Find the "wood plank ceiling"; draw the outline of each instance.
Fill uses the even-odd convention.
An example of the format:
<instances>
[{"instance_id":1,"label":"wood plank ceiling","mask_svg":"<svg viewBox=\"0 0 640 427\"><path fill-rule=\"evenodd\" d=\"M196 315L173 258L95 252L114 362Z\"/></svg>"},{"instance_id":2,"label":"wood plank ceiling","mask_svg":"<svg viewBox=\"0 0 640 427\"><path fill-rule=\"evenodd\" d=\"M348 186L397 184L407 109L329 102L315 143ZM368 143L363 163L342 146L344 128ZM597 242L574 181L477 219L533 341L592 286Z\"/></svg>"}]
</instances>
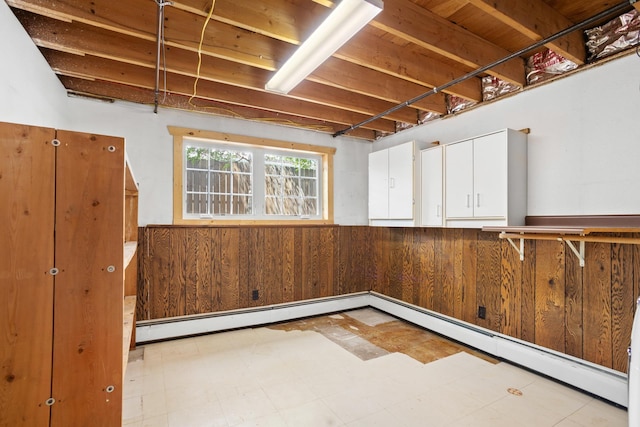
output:
<instances>
[{"instance_id":1,"label":"wood plank ceiling","mask_svg":"<svg viewBox=\"0 0 640 427\"><path fill-rule=\"evenodd\" d=\"M334 133L386 111L393 107L529 46L536 42L606 10L620 2L593 0L384 0L384 10L366 27L287 96L265 92L264 85L273 73L331 10L332 0L173 0L164 2L159 68L157 73L159 0L5 0L69 92L107 98L155 105L285 124ZM447 114L446 94L477 102L482 101L481 77L488 74L520 87L525 86L525 63L528 53L453 86L349 131L349 135L370 140L419 123L423 118ZM582 31L576 31L545 46L581 66L587 61Z\"/></svg>"}]
</instances>

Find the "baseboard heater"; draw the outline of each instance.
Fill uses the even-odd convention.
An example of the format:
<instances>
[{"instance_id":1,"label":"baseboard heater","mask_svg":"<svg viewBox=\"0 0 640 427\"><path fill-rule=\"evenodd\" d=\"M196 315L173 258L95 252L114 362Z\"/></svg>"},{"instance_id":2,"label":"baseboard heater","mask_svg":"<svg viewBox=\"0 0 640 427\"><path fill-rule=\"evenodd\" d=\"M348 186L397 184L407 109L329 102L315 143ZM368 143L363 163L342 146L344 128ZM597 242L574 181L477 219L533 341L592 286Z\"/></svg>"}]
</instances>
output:
<instances>
[{"instance_id":1,"label":"baseboard heater","mask_svg":"<svg viewBox=\"0 0 640 427\"><path fill-rule=\"evenodd\" d=\"M373 292L364 292L340 296L208 314L138 322L136 328L136 343L140 344L248 327L253 327L301 318L366 307L372 307L502 359L552 378L622 406L628 406L627 375L577 358L498 333L395 299Z\"/></svg>"}]
</instances>

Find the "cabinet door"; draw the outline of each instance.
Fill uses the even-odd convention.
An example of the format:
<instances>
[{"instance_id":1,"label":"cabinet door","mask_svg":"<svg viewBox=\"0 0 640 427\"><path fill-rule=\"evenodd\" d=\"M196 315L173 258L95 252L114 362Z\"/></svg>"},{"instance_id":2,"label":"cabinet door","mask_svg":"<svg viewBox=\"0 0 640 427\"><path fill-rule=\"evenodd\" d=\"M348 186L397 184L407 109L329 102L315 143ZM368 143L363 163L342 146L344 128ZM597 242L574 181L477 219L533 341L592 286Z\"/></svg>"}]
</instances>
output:
<instances>
[{"instance_id":1,"label":"cabinet door","mask_svg":"<svg viewBox=\"0 0 640 427\"><path fill-rule=\"evenodd\" d=\"M447 214L447 218L469 218L473 217L473 181L474 177L473 168L473 140L469 140L458 143L447 145L445 151L445 194Z\"/></svg>"},{"instance_id":2,"label":"cabinet door","mask_svg":"<svg viewBox=\"0 0 640 427\"><path fill-rule=\"evenodd\" d=\"M443 182L442 178L443 170L442 147L439 147L421 151L421 226L443 226Z\"/></svg>"},{"instance_id":3,"label":"cabinet door","mask_svg":"<svg viewBox=\"0 0 640 427\"><path fill-rule=\"evenodd\" d=\"M389 149L389 218L394 219L413 219L413 207L414 197L413 193L414 165L414 143L410 142L393 147Z\"/></svg>"},{"instance_id":4,"label":"cabinet door","mask_svg":"<svg viewBox=\"0 0 640 427\"><path fill-rule=\"evenodd\" d=\"M116 426L121 424L122 393L123 303L124 293L123 289L124 169L124 140L113 137L58 131L58 138L62 144L57 148L56 190L56 236L55 249L56 265L60 271L55 277L55 286L53 364L53 395L57 401L51 408L52 426Z\"/></svg>"},{"instance_id":5,"label":"cabinet door","mask_svg":"<svg viewBox=\"0 0 640 427\"><path fill-rule=\"evenodd\" d=\"M55 130L10 124L0 123L0 245L3 249L0 263L0 426L49 426L50 407L44 403L51 397L51 366L54 276L49 273L54 266L54 187L55 147L50 143L55 137Z\"/></svg>"},{"instance_id":6,"label":"cabinet door","mask_svg":"<svg viewBox=\"0 0 640 427\"><path fill-rule=\"evenodd\" d=\"M507 155L506 136L505 132L501 132L474 139L474 195L473 200L475 217L505 217L507 210Z\"/></svg>"},{"instance_id":7,"label":"cabinet door","mask_svg":"<svg viewBox=\"0 0 640 427\"><path fill-rule=\"evenodd\" d=\"M388 150L382 150L369 154L368 176L369 180L369 218L374 219L389 219L389 154Z\"/></svg>"}]
</instances>

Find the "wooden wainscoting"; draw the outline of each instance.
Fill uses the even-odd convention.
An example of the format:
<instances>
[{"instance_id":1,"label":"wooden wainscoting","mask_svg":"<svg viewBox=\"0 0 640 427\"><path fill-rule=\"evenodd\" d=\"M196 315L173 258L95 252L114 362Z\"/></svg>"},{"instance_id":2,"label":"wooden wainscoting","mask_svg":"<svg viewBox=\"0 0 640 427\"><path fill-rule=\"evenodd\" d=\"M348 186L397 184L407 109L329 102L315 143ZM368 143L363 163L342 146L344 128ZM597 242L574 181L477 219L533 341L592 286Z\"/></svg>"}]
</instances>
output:
<instances>
[{"instance_id":1,"label":"wooden wainscoting","mask_svg":"<svg viewBox=\"0 0 640 427\"><path fill-rule=\"evenodd\" d=\"M640 246L626 244L586 243L585 266L580 268L578 259L563 242L535 240L525 241L525 260L520 262L518 254L508 242L498 238L498 234L469 229L371 228L374 258L372 290L414 304L508 335L624 372L627 368L627 352L636 300L640 293ZM478 306L486 307L486 319L478 318Z\"/></svg>"},{"instance_id":2,"label":"wooden wainscoting","mask_svg":"<svg viewBox=\"0 0 640 427\"><path fill-rule=\"evenodd\" d=\"M562 242L526 240L524 262L506 240L499 239L497 233L468 229L358 227L342 226L274 227L205 227L149 226L140 229L139 268L137 319L143 320L212 312L281 303L371 290L499 332L621 371L626 371L628 347L635 302L640 294L640 247L635 244L586 243L585 267L580 267L577 258ZM486 307L485 319L478 318L478 306ZM252 300L253 290L258 290L259 300Z\"/></svg>"},{"instance_id":3,"label":"wooden wainscoting","mask_svg":"<svg viewBox=\"0 0 640 427\"><path fill-rule=\"evenodd\" d=\"M149 226L140 229L140 262L138 287L137 320L144 320L205 313L289 302L371 290L367 264L369 239L369 227L308 226L284 227L262 226L228 227ZM258 299L253 299L254 290L258 292Z\"/></svg>"}]
</instances>

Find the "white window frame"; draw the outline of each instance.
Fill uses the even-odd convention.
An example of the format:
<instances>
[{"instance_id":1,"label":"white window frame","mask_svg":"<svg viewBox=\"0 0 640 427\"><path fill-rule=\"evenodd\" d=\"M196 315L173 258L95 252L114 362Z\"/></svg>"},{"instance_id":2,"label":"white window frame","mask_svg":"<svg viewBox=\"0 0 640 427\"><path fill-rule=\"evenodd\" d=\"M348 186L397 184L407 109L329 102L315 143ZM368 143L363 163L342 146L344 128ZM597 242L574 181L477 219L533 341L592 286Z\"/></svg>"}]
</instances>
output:
<instances>
[{"instance_id":1,"label":"white window frame","mask_svg":"<svg viewBox=\"0 0 640 427\"><path fill-rule=\"evenodd\" d=\"M332 147L326 147L268 139L228 134L212 131L205 131L169 126L169 131L174 139L174 147L173 224L198 224L221 225L257 224L333 224L333 159L336 149ZM185 210L186 161L184 154L186 144L207 147L224 147L229 149L251 151L253 155L253 215L228 215L212 216L186 215ZM302 157L317 158L320 165L318 201L321 213L316 217L281 215L265 215L264 210L264 154L289 155L293 157Z\"/></svg>"}]
</instances>

